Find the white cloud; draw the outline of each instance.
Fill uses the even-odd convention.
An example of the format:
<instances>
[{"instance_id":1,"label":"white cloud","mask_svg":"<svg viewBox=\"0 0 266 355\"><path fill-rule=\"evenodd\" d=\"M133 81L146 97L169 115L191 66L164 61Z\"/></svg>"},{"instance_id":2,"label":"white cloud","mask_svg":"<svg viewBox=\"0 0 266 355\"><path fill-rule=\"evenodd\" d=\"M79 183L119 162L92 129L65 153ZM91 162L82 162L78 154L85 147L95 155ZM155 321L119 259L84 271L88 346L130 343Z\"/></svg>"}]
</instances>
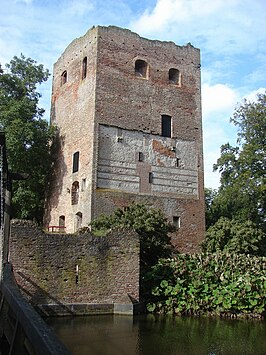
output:
<instances>
[{"instance_id":1,"label":"white cloud","mask_svg":"<svg viewBox=\"0 0 266 355\"><path fill-rule=\"evenodd\" d=\"M202 84L202 107L203 117L207 118L210 114L219 113L230 114L233 110L239 97L236 91L228 86L223 84L216 84L211 86L208 84Z\"/></svg>"},{"instance_id":2,"label":"white cloud","mask_svg":"<svg viewBox=\"0 0 266 355\"><path fill-rule=\"evenodd\" d=\"M174 40L181 44L191 42L199 47L203 47L210 52L215 51L221 53L228 53L251 52L255 53L257 48L265 43L266 34L264 22L265 4L264 0L258 0L253 2L241 0L157 0L155 7L151 10L147 10L137 19L131 22L130 27L135 31L143 35L155 37L168 40Z\"/></svg>"},{"instance_id":3,"label":"white cloud","mask_svg":"<svg viewBox=\"0 0 266 355\"><path fill-rule=\"evenodd\" d=\"M215 164L220 156L220 146L228 142L234 144L236 137L236 129L229 121L232 114L240 97L238 91L226 85L219 83L211 85L205 82L202 86L202 101L203 123L204 151L204 160L205 182L206 187L218 188L220 183L220 176L218 172L213 172L213 164ZM211 79L211 73L208 73L208 78Z\"/></svg>"},{"instance_id":4,"label":"white cloud","mask_svg":"<svg viewBox=\"0 0 266 355\"><path fill-rule=\"evenodd\" d=\"M265 94L266 90L265 86L264 88L260 88L251 92L250 91L247 95L246 94L244 98L248 101L252 102L256 102L257 100L257 95L260 94Z\"/></svg>"},{"instance_id":5,"label":"white cloud","mask_svg":"<svg viewBox=\"0 0 266 355\"><path fill-rule=\"evenodd\" d=\"M236 145L237 133L237 127L229 122L235 108L242 103L244 98L252 102L257 100L257 93L265 93L266 88L261 88L243 93L228 86L221 84L208 85L206 82L202 87L203 122L204 154L205 187L219 188L220 182L220 174L217 172L213 172L213 164L215 164L220 156L220 147L224 144L228 142L233 145Z\"/></svg>"},{"instance_id":6,"label":"white cloud","mask_svg":"<svg viewBox=\"0 0 266 355\"><path fill-rule=\"evenodd\" d=\"M176 22L184 23L185 22L190 22L191 18L199 18L210 14L215 11L217 11L223 2L219 0L213 1L203 0L199 2L198 0L193 0L189 1L183 0L158 0L154 8L150 11L146 10L142 16L137 20L132 23L133 27L137 28L138 31L147 33L154 30L159 31L164 30L164 28Z\"/></svg>"}]
</instances>

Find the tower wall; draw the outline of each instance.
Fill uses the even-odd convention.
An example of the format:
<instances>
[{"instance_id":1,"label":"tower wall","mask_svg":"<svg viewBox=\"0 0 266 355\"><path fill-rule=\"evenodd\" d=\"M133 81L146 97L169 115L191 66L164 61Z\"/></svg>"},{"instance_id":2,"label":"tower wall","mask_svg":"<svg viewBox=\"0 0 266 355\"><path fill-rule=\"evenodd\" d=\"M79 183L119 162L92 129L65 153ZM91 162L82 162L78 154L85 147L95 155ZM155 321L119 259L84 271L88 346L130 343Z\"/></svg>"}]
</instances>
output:
<instances>
[{"instance_id":1,"label":"tower wall","mask_svg":"<svg viewBox=\"0 0 266 355\"><path fill-rule=\"evenodd\" d=\"M82 213L82 224L86 225L91 219L103 213L110 213L117 207L123 207L132 202L145 202L162 209L171 222L176 223L177 231L172 237L173 242L180 251L195 251L204 234L204 208L202 134L200 79L200 51L191 45L178 46L171 42L147 40L128 30L111 26L93 28L84 36L72 42L55 65L54 73L51 122L58 124L61 143L59 151L52 198L48 199L47 220L49 224L56 223L61 213L65 216L66 230L71 233L75 227L75 215ZM79 199L77 204L73 204L70 196L73 183L79 182ZM77 172L72 172L73 154L79 151L79 167ZM83 58L88 57L86 78L82 79ZM62 75L66 69L68 75L66 83L62 85ZM84 178L86 183L83 187Z\"/></svg>"},{"instance_id":2,"label":"tower wall","mask_svg":"<svg viewBox=\"0 0 266 355\"><path fill-rule=\"evenodd\" d=\"M66 232L74 232L77 228L77 213L82 213L82 217L83 221L90 221L91 217L92 179L93 160L95 103L96 85L97 53L97 29L91 29L86 35L73 41L54 65L51 110L51 124L57 125L58 131L58 135L54 149L55 161L54 175L51 177L46 206L45 224L58 226L60 216L64 216L65 220ZM72 196L71 198L72 187L75 182L79 182L78 196L79 200L79 204L72 204ZM79 152L79 164L78 171L73 173L73 156L75 152ZM83 59L87 57L87 64L86 77L82 79L83 69ZM62 75L65 71L67 74L66 83L62 82Z\"/></svg>"}]
</instances>

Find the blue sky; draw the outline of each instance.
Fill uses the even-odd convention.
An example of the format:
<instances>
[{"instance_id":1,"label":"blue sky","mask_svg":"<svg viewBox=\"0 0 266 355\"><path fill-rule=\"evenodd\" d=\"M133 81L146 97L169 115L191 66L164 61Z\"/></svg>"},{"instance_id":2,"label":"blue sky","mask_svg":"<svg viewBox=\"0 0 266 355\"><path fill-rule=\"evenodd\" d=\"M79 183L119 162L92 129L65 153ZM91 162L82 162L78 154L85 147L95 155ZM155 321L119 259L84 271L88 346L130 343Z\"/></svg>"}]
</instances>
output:
<instances>
[{"instance_id":1,"label":"blue sky","mask_svg":"<svg viewBox=\"0 0 266 355\"><path fill-rule=\"evenodd\" d=\"M74 39L83 35L92 25L114 25L127 28L146 38L172 41L179 45L190 43L201 50L202 70L202 103L204 146L205 186L215 188L219 187L219 174L212 172L212 166L220 155L220 146L225 143L236 144L236 129L229 121L237 105L245 98L255 101L257 92L265 92L266 84L266 28L265 24L266 10L266 0L103 0L0 0L0 62L3 67L15 55L22 53L42 64L52 72L53 64L68 44ZM39 88L42 95L40 105L46 109L45 117L49 120L51 79Z\"/></svg>"}]
</instances>

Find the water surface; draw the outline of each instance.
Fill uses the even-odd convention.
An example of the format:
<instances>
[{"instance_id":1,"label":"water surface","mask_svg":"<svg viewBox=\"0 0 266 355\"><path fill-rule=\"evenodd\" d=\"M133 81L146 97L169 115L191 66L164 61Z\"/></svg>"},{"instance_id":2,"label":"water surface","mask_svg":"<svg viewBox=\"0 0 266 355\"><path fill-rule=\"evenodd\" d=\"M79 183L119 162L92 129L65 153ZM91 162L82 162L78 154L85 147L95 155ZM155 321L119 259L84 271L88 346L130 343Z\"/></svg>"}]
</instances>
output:
<instances>
[{"instance_id":1,"label":"water surface","mask_svg":"<svg viewBox=\"0 0 266 355\"><path fill-rule=\"evenodd\" d=\"M128 316L92 316L69 318L50 318L47 323L52 326L58 336L65 344L73 354L82 355L177 355L223 354L227 355L245 354L266 355L266 321L210 319L206 318L191 318L152 316L154 315L132 317Z\"/></svg>"}]
</instances>

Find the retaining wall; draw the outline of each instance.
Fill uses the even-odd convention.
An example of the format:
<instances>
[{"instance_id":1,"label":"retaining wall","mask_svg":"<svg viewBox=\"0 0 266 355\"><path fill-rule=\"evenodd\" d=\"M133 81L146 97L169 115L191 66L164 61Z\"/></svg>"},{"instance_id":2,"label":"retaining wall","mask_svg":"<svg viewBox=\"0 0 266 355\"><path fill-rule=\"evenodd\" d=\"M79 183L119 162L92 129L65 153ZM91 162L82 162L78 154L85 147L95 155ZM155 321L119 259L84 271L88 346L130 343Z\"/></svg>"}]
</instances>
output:
<instances>
[{"instance_id":1,"label":"retaining wall","mask_svg":"<svg viewBox=\"0 0 266 355\"><path fill-rule=\"evenodd\" d=\"M47 310L47 305L51 306L50 309L54 309L56 314L63 313L88 313L89 309L95 310L100 304L104 305L103 310L118 308L119 313L119 305L124 305L121 309L122 313L130 312L132 304L137 303L139 299L139 240L138 235L131 231L125 230L113 230L107 236L97 237L89 234L73 235L65 235L45 234L30 222L26 221L12 221L10 243L10 261L13 266L16 280L24 294L30 302Z\"/></svg>"}]
</instances>

